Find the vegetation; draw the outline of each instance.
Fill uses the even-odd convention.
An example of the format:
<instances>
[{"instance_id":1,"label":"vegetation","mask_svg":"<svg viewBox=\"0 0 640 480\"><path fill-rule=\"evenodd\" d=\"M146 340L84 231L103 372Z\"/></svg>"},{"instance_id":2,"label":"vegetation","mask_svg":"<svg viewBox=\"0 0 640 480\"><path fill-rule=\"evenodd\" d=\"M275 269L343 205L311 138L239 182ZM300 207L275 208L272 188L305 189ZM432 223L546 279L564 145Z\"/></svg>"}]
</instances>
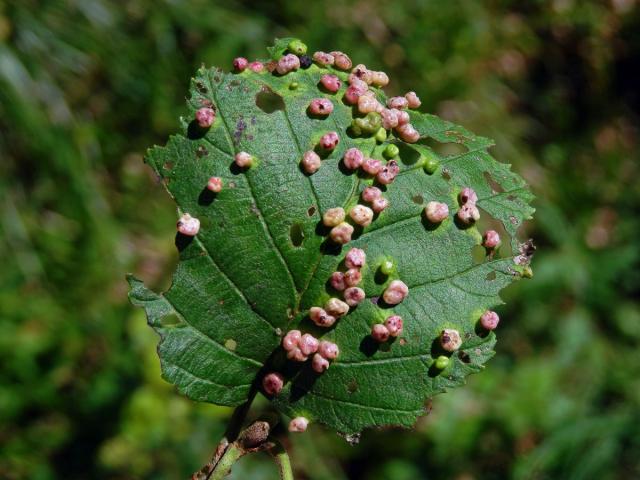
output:
<instances>
[{"instance_id":1,"label":"vegetation","mask_svg":"<svg viewBox=\"0 0 640 480\"><path fill-rule=\"evenodd\" d=\"M633 1L593 2L367 2L285 2L259 7L237 3L129 1L123 6L95 0L76 3L27 1L0 4L0 204L3 272L0 276L0 423L0 471L3 478L185 478L204 463L228 420L230 408L191 403L160 378L155 334L146 327L142 312L129 306L122 272L134 271L156 290L165 290L177 260L173 207L141 160L147 145L162 144L178 125L190 76L201 65L230 65L234 57L258 58L272 37L298 36L314 48L329 46L390 74L393 94L415 89L424 108L496 141L492 154L524 174L536 193L536 223L526 225L522 235L535 238L539 249L533 263L535 282L521 282L506 290L496 357L465 388L434 398L432 412L418 423L415 434L390 429L364 435L355 448L322 428L294 438L289 446L300 478L632 478L640 474L638 429L640 313L637 236L640 230L637 150L639 101L634 73L638 70L640 11ZM235 478L274 478L277 469L259 455L244 458L234 469Z\"/></svg>"}]
</instances>

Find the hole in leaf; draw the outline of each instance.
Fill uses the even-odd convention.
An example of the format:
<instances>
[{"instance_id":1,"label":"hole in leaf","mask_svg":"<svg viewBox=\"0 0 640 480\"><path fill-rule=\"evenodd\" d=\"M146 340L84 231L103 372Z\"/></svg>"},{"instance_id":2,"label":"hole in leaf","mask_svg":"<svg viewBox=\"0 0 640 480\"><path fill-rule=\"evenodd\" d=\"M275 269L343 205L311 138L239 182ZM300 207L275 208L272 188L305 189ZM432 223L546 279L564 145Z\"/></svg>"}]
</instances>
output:
<instances>
[{"instance_id":1,"label":"hole in leaf","mask_svg":"<svg viewBox=\"0 0 640 480\"><path fill-rule=\"evenodd\" d=\"M400 154L399 152L399 157L402 164L410 166L415 164L421 157L420 153L419 153L414 149L410 147L403 143L396 144L399 148Z\"/></svg>"},{"instance_id":2,"label":"hole in leaf","mask_svg":"<svg viewBox=\"0 0 640 480\"><path fill-rule=\"evenodd\" d=\"M475 245L471 250L471 253L474 265L482 263L485 259L486 255L486 250L483 246L479 245Z\"/></svg>"},{"instance_id":3,"label":"hole in leaf","mask_svg":"<svg viewBox=\"0 0 640 480\"><path fill-rule=\"evenodd\" d=\"M268 87L264 86L261 90L256 96L256 106L266 113L269 114L279 110L284 112L285 104L283 98Z\"/></svg>"},{"instance_id":4,"label":"hole in leaf","mask_svg":"<svg viewBox=\"0 0 640 480\"><path fill-rule=\"evenodd\" d=\"M316 208L315 206L311 206L307 211L307 215L310 217L311 217L315 214L316 210Z\"/></svg>"},{"instance_id":5,"label":"hole in leaf","mask_svg":"<svg viewBox=\"0 0 640 480\"><path fill-rule=\"evenodd\" d=\"M458 356L464 364L465 363L469 363L471 362L471 358L470 357L467 353L463 351L459 351Z\"/></svg>"},{"instance_id":6,"label":"hole in leaf","mask_svg":"<svg viewBox=\"0 0 640 480\"><path fill-rule=\"evenodd\" d=\"M496 181L488 171L484 171L483 175L487 183L493 191L493 192L500 193L504 192L504 190L500 184Z\"/></svg>"},{"instance_id":7,"label":"hole in leaf","mask_svg":"<svg viewBox=\"0 0 640 480\"><path fill-rule=\"evenodd\" d=\"M167 328L176 327L182 324L183 322L179 316L175 314L170 314L165 316L160 319L160 325L163 327Z\"/></svg>"},{"instance_id":8,"label":"hole in leaf","mask_svg":"<svg viewBox=\"0 0 640 480\"><path fill-rule=\"evenodd\" d=\"M468 148L461 143L466 140L451 134L451 142L441 142L431 137L427 137L426 139L421 139L419 143L429 146L433 151L442 156L458 156L468 152Z\"/></svg>"},{"instance_id":9,"label":"hole in leaf","mask_svg":"<svg viewBox=\"0 0 640 480\"><path fill-rule=\"evenodd\" d=\"M237 347L237 343L235 340L231 339L227 339L224 344L225 348L226 348L231 351L235 351L236 347Z\"/></svg>"},{"instance_id":10,"label":"hole in leaf","mask_svg":"<svg viewBox=\"0 0 640 480\"><path fill-rule=\"evenodd\" d=\"M208 91L207 87L206 87L202 81L197 81L196 83L196 87L198 91L202 94L206 94Z\"/></svg>"},{"instance_id":11,"label":"hole in leaf","mask_svg":"<svg viewBox=\"0 0 640 480\"><path fill-rule=\"evenodd\" d=\"M487 281L491 281L495 280L497 276L495 271L492 271L488 273L485 278Z\"/></svg>"},{"instance_id":12,"label":"hole in leaf","mask_svg":"<svg viewBox=\"0 0 640 480\"><path fill-rule=\"evenodd\" d=\"M208 155L208 151L205 146L201 145L197 148L196 155L198 158L202 158L204 156Z\"/></svg>"},{"instance_id":13,"label":"hole in leaf","mask_svg":"<svg viewBox=\"0 0 640 480\"><path fill-rule=\"evenodd\" d=\"M422 196L422 195L417 194L412 197L412 201L415 203L420 205L424 203L424 199Z\"/></svg>"},{"instance_id":14,"label":"hole in leaf","mask_svg":"<svg viewBox=\"0 0 640 480\"><path fill-rule=\"evenodd\" d=\"M301 225L298 223L294 223L290 228L290 233L289 231L291 241L294 246L297 247L301 246L304 240L304 232Z\"/></svg>"}]
</instances>

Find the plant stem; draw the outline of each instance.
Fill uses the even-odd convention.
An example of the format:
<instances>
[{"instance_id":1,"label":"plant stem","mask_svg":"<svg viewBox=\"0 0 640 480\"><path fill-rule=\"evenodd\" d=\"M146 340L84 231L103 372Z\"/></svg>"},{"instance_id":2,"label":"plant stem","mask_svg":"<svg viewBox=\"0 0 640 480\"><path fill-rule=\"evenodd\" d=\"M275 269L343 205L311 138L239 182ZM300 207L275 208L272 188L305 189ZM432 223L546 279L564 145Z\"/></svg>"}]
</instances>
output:
<instances>
[{"instance_id":1,"label":"plant stem","mask_svg":"<svg viewBox=\"0 0 640 480\"><path fill-rule=\"evenodd\" d=\"M278 440L272 439L274 446L271 453L275 460L278 466L281 480L294 480L290 459L288 454L282 444Z\"/></svg>"},{"instance_id":2,"label":"plant stem","mask_svg":"<svg viewBox=\"0 0 640 480\"><path fill-rule=\"evenodd\" d=\"M224 454L215 466L209 478L211 480L222 480L229 472L234 463L248 452L241 446L234 442L229 446Z\"/></svg>"}]
</instances>

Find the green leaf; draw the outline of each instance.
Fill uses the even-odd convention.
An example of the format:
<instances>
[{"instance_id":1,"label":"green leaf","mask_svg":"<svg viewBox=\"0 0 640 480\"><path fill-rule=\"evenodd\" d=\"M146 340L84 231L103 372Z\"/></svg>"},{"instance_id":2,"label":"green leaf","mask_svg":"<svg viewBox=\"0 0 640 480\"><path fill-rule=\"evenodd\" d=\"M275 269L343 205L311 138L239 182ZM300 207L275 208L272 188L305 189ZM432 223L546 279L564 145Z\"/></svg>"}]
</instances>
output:
<instances>
[{"instance_id":1,"label":"green leaf","mask_svg":"<svg viewBox=\"0 0 640 480\"><path fill-rule=\"evenodd\" d=\"M149 324L161 335L159 350L163 376L191 399L235 407L249 399L266 371L281 371L288 380L272 404L290 417L302 415L349 435L371 426L395 425L410 426L425 412L426 399L463 383L466 376L480 370L493 353L495 334L481 332L476 323L481 313L500 304L499 291L520 277L521 268L513 261L517 250L516 228L534 212L528 203L533 199L523 180L486 152L493 143L432 115L411 111L411 121L425 141L454 142L465 148L465 153L439 158L440 166L431 176L422 169L422 156L437 156L424 141L409 145L392 136L381 145L372 137L351 138L347 132L355 111L341 101L348 74L316 66L279 76L267 72L230 74L218 69L200 69L192 81L188 117L182 121L183 133L172 137L166 146L149 149L146 160L177 204L179 214L186 212L202 221L197 237L175 236L180 258L170 289L160 295L149 290L138 280L129 276L131 302L146 309ZM341 249L331 244L321 223L322 212L339 205L347 210L359 201L361 191L373 181L344 169L339 162L348 148L355 147L378 160L389 143L399 145L401 172L384 194L391 203L367 228L357 229L353 240ZM352 246L364 249L367 254L362 286L368 298L327 331L315 326L306 315L310 307L323 304L332 296L327 281ZM459 191L467 185L477 190L482 211L500 221L512 238L513 256L490 255L478 262L471 252L482 240L476 227L461 229L453 220ZM289 363L279 345L283 334L294 328L337 343L341 354L322 375L315 374L308 363ZM298 165L305 151L314 149L323 133L337 131L341 141L314 175L306 175ZM378 345L369 337L371 326L394 312L404 319L404 333L394 341ZM456 328L464 341L442 372L433 363L442 352L438 338L444 328ZM409 286L409 298L392 309L378 301L388 283L399 278ZM430 199L446 202L452 215L436 228L426 223L421 212ZM218 114L212 127L203 133L190 120L198 108L214 105ZM306 113L310 100L321 97L333 100L334 112L326 118L312 118ZM341 77L345 83L338 94L322 93L317 86L321 76L329 71ZM258 162L245 172L237 169L232 161L238 151L249 151ZM214 196L204 188L210 176L222 177L224 189ZM386 278L377 270L380 264L391 257L397 268ZM281 39L270 51L274 58L291 39Z\"/></svg>"},{"instance_id":2,"label":"green leaf","mask_svg":"<svg viewBox=\"0 0 640 480\"><path fill-rule=\"evenodd\" d=\"M276 61L280 59L286 52L291 41L296 39L292 37L288 37L280 39L275 39L274 45L266 48L272 60Z\"/></svg>"}]
</instances>

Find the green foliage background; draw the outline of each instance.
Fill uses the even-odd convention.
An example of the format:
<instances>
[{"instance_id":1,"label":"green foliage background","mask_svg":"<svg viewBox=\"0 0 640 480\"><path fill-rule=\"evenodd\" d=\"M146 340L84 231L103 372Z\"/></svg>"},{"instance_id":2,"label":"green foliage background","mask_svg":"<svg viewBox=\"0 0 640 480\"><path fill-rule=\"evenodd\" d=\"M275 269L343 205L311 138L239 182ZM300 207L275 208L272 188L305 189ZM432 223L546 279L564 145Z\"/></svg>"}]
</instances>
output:
<instances>
[{"instance_id":1,"label":"green foliage background","mask_svg":"<svg viewBox=\"0 0 640 480\"><path fill-rule=\"evenodd\" d=\"M633 0L591 1L338 1L316 2L100 1L0 1L0 479L184 479L204 462L221 434L230 410L191 403L160 379L155 333L146 326L142 311L127 304L124 272L134 271L154 288L166 289L177 255L173 246L175 209L141 157L147 147L164 142L177 128L190 78L200 64L230 66L233 56L261 57L275 35L305 38L311 49L346 50L355 60L390 73L393 93L416 89L426 108L498 142L492 153L528 178L538 198L536 220L522 233L537 240L533 281L520 282L506 291L496 357L466 387L434 399L433 412L418 423L415 434L392 430L366 433L356 448L319 427L293 439L291 448L300 479L611 479L640 477L640 307L635 299L640 296L640 191L638 154L640 101L640 5ZM267 457L244 459L234 471L234 478L268 479L278 475Z\"/></svg>"}]
</instances>

